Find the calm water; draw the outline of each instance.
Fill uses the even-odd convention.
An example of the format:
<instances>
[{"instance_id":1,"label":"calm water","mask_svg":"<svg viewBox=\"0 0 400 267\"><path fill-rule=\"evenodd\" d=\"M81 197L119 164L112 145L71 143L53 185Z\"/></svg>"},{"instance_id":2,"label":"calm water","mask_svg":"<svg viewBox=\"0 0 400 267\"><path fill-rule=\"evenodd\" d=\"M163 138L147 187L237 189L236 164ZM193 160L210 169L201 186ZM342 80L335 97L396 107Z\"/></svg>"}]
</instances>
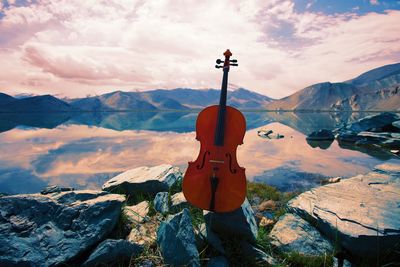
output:
<instances>
[{"instance_id":1,"label":"calm water","mask_svg":"<svg viewBox=\"0 0 400 267\"><path fill-rule=\"evenodd\" d=\"M186 170L187 162L197 157L199 144L195 139L194 127L197 113L171 112L126 112L108 113L38 114L0 114L0 192L11 194L16 193L31 193L40 191L43 187L54 184L79 188L99 189L106 180L123 171L140 166L152 166L165 163L176 165ZM368 172L376 165L385 162L400 164L399 158L378 149L359 151L354 147L347 147L335 141L331 144L308 144L305 139L306 135L318 129L332 129L369 114L351 113L347 114L327 113L301 113L246 112L247 130L244 142L238 149L238 162L245 168L248 179L274 185L283 190L306 189L318 185L323 178L339 176L346 177ZM257 135L257 130L270 129L285 136L283 139L265 140Z\"/></svg>"}]
</instances>

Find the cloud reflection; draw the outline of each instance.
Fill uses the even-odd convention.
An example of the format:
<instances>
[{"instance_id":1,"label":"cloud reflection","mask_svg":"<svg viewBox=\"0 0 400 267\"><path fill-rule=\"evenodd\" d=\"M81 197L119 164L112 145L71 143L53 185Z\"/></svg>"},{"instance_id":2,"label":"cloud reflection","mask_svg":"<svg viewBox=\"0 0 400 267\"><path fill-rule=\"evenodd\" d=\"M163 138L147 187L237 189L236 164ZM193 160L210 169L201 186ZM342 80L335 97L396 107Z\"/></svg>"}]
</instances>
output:
<instances>
[{"instance_id":1,"label":"cloud reflection","mask_svg":"<svg viewBox=\"0 0 400 267\"><path fill-rule=\"evenodd\" d=\"M0 169L0 191L11 191L5 184L6 179L4 169L11 169L28 170L33 178L25 178L32 181L41 180L44 184L56 184L81 188L99 188L104 181L115 175L128 169L143 166L152 166L165 163L176 165L185 170L188 162L197 158L200 143L195 140L195 133L158 132L143 130L128 130L120 132L108 129L78 125L65 125L52 129L16 129L0 134L0 149L2 153L0 160L3 171ZM339 147L336 141L326 150L310 147L307 143L303 134L289 127L279 123L271 123L264 126L247 131L243 145L238 147L238 163L245 168L248 179L261 181L278 184L303 179L293 173L307 173L311 180L315 180L325 176L350 176L367 172L374 166L382 161L356 151L344 150ZM284 134L285 138L277 140L267 140L259 137L256 132L262 129L271 129L276 133ZM22 184L20 189L14 189L24 191Z\"/></svg>"}]
</instances>

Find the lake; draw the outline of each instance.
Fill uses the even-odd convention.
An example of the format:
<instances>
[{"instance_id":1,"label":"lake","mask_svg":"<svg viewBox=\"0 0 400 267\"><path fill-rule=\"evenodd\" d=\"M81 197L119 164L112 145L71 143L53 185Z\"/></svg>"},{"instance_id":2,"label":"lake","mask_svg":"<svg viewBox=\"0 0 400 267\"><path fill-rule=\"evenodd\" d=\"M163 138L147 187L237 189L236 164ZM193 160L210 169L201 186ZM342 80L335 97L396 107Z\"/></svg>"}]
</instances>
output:
<instances>
[{"instance_id":1,"label":"lake","mask_svg":"<svg viewBox=\"0 0 400 267\"><path fill-rule=\"evenodd\" d=\"M188 162L197 158L200 143L195 140L195 123L198 112L142 112L67 113L37 114L0 114L0 192L9 194L38 192L48 185L59 185L73 187L77 189L99 189L106 180L126 170L141 166L152 166L166 163L178 166L184 171ZM340 144L336 140L332 143L308 143L305 138L310 132L322 129L333 129L370 114L366 113L340 113L244 112L247 123L247 130L243 145L239 146L237 152L239 164L246 168L247 180L273 185L284 191L305 190L319 185L322 178L341 176L345 178L369 172L374 166L386 162L400 164L399 157L379 149L368 149ZM258 136L257 130L270 130L285 136L281 139L266 139Z\"/></svg>"}]
</instances>

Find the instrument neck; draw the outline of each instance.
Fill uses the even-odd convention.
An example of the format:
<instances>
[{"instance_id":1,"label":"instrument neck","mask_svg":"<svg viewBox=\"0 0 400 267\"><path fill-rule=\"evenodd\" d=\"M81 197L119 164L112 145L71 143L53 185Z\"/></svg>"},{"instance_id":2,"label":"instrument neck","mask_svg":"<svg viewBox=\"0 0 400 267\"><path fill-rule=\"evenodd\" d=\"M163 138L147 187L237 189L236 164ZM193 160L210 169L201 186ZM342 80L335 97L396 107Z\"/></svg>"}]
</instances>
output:
<instances>
[{"instance_id":1,"label":"instrument neck","mask_svg":"<svg viewBox=\"0 0 400 267\"><path fill-rule=\"evenodd\" d=\"M226 106L227 98L227 94L228 76L229 68L224 68L222 84L221 89L220 99L219 106L215 135L214 144L217 146L223 146L224 144L224 138L225 122Z\"/></svg>"}]
</instances>

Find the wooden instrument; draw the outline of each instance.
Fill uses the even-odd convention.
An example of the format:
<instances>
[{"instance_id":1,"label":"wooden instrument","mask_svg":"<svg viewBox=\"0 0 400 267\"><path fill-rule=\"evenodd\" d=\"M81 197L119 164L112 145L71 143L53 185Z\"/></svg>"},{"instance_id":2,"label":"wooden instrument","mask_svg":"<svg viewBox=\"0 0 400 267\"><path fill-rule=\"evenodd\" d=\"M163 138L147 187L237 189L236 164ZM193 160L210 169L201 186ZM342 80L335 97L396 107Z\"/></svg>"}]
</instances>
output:
<instances>
[{"instance_id":1,"label":"wooden instrument","mask_svg":"<svg viewBox=\"0 0 400 267\"><path fill-rule=\"evenodd\" d=\"M200 152L197 159L193 162L189 162L188 168L183 179L183 192L187 200L193 205L202 209L217 212L228 212L236 209L240 207L244 200L246 195L246 182L245 169L238 165L236 155L237 146L242 144L246 129L246 123L243 114L238 110L232 107L226 105L227 95L228 73L231 66L238 66L237 60L230 60L232 53L228 50L224 53L225 61L217 59L217 65L223 62L223 66L216 65L215 68L223 68L223 75L219 105L210 106L202 110L199 114L196 123L196 138L201 144Z\"/></svg>"}]
</instances>

